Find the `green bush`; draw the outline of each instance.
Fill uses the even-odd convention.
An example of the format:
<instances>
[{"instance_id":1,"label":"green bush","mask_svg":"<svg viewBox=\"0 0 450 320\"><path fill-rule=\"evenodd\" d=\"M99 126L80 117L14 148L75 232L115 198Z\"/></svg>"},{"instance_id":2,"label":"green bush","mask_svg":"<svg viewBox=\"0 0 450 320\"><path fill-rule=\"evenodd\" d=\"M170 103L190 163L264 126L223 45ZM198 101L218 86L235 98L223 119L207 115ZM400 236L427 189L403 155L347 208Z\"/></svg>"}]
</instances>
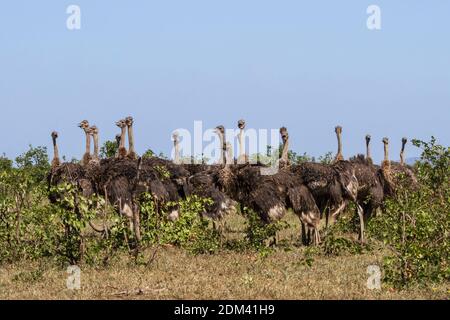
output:
<instances>
[{"instance_id":1,"label":"green bush","mask_svg":"<svg viewBox=\"0 0 450 320\"><path fill-rule=\"evenodd\" d=\"M191 196L176 203L168 203L161 209L157 210L150 194L144 194L141 198L140 204L142 241L143 244L169 244L182 247L195 254L216 252L219 248L219 236L216 230L212 229L209 225L209 221L201 217L201 213L205 210L205 207L211 203L211 199L205 199L195 196ZM167 217L167 208L178 207L179 217L176 221L170 221Z\"/></svg>"},{"instance_id":2,"label":"green bush","mask_svg":"<svg viewBox=\"0 0 450 320\"><path fill-rule=\"evenodd\" d=\"M437 144L433 137L430 143L414 140L413 144L423 149L421 161L416 164L419 186L417 190L411 190L406 184L400 183L395 196L385 201L385 212L371 221L369 225L369 231L372 236L381 240L390 250L391 254L385 258L384 268L385 274L385 280L398 286L408 285L412 282L441 281L450 279L450 267L449 263L450 251L449 231L450 227L450 148L445 148Z\"/></svg>"},{"instance_id":3,"label":"green bush","mask_svg":"<svg viewBox=\"0 0 450 320\"><path fill-rule=\"evenodd\" d=\"M243 213L247 219L247 223L245 231L246 236L245 239L246 243L246 247L255 249L263 254L267 254L270 249L267 244L274 244L276 237L277 232L287 228L288 226L287 222L283 221L278 221L268 224L262 221L258 214L248 208L244 208L244 212Z\"/></svg>"}]
</instances>

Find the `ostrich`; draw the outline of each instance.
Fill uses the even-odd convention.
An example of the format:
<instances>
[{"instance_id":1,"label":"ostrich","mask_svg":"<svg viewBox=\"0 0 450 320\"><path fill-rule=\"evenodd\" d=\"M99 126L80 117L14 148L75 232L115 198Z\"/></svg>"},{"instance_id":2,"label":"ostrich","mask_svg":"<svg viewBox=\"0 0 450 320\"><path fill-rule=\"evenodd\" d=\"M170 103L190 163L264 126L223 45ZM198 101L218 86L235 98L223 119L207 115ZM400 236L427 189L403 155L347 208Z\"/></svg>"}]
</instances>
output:
<instances>
[{"instance_id":1,"label":"ostrich","mask_svg":"<svg viewBox=\"0 0 450 320\"><path fill-rule=\"evenodd\" d=\"M91 159L90 148L90 139L89 126L89 122L86 120L84 120L80 122L78 126L82 129L84 130L86 139L86 147L85 152L83 156L82 163L83 165L87 165Z\"/></svg>"},{"instance_id":2,"label":"ostrich","mask_svg":"<svg viewBox=\"0 0 450 320\"><path fill-rule=\"evenodd\" d=\"M333 164L329 165L311 162L304 162L292 167L292 171L301 177L303 181L313 196L317 205L320 210L321 214L325 214L326 222L326 228L330 222L334 222L337 217L344 209L350 201L357 204L358 186L358 181L355 174L355 170L349 162L343 160L341 139L342 127L338 126L335 129L338 142L338 151ZM358 209L358 213L361 218L363 217L362 209L357 205Z\"/></svg>"},{"instance_id":3,"label":"ostrich","mask_svg":"<svg viewBox=\"0 0 450 320\"><path fill-rule=\"evenodd\" d=\"M126 129L127 125L125 120L122 119L122 120L117 121L116 124L121 130L120 138L120 142L118 151L118 155L117 155L119 159L124 159L127 155L127 151L125 147L125 141Z\"/></svg>"},{"instance_id":4,"label":"ostrich","mask_svg":"<svg viewBox=\"0 0 450 320\"><path fill-rule=\"evenodd\" d=\"M56 139L57 141L58 135L59 134L55 131L54 130L51 134L52 138L54 155L52 160L51 165L52 169L55 169L60 166L61 162L60 162L58 149Z\"/></svg>"},{"instance_id":5,"label":"ostrich","mask_svg":"<svg viewBox=\"0 0 450 320\"><path fill-rule=\"evenodd\" d=\"M61 163L59 159L59 155L57 143L58 134L55 130L51 135L54 149L54 159L53 157L51 168L47 177L49 196L50 203L56 203L63 196L58 190L51 190L53 187L63 183L68 183L76 186L84 197L90 197L95 191L92 182L86 176L85 168L81 165L77 163L73 163L69 162Z\"/></svg>"},{"instance_id":6,"label":"ostrich","mask_svg":"<svg viewBox=\"0 0 450 320\"><path fill-rule=\"evenodd\" d=\"M133 124L134 120L133 119L131 116L127 116L129 117L125 118L125 123L128 129L128 134L129 148L128 152L127 157L132 160L136 160L137 159L137 155L135 151L134 144Z\"/></svg>"},{"instance_id":7,"label":"ostrich","mask_svg":"<svg viewBox=\"0 0 450 320\"><path fill-rule=\"evenodd\" d=\"M387 195L392 196L397 188L401 186L408 190L413 191L418 187L418 181L416 176L413 170L410 166L396 162L389 161L389 138L383 138L384 150L384 159L381 168L381 172L385 181L385 191ZM402 146L401 157L404 157L404 146L407 142L404 137L402 140Z\"/></svg>"},{"instance_id":8,"label":"ostrich","mask_svg":"<svg viewBox=\"0 0 450 320\"><path fill-rule=\"evenodd\" d=\"M239 164L244 164L248 162L248 157L245 153L244 136L245 122L246 121L242 119L238 121L238 128L240 129L239 136L239 154L237 162Z\"/></svg>"},{"instance_id":9,"label":"ostrich","mask_svg":"<svg viewBox=\"0 0 450 320\"><path fill-rule=\"evenodd\" d=\"M384 182L380 170L377 166L374 166L370 159L361 155L350 158L349 162L355 173L356 178L358 182L356 204L357 208L356 208L360 221L360 229L359 238L361 242L365 242L364 235L365 224L372 215L374 211L381 207L384 199ZM340 164L349 163L347 162L340 162Z\"/></svg>"},{"instance_id":10,"label":"ostrich","mask_svg":"<svg viewBox=\"0 0 450 320\"><path fill-rule=\"evenodd\" d=\"M371 164L370 149L369 145L371 137L367 134L366 139L366 159L361 155L353 158L349 161L343 160L342 153L342 143L341 141L342 127L339 126L334 129L337 135L338 145L338 154L336 155L336 159L342 159L335 161L332 165L336 171L340 173L345 172L352 172L353 176L356 180L354 188L353 199L360 222L359 238L362 243L364 242L365 221L372 215L373 210L378 208L382 203L384 195L382 184L377 168Z\"/></svg>"},{"instance_id":11,"label":"ostrich","mask_svg":"<svg viewBox=\"0 0 450 320\"><path fill-rule=\"evenodd\" d=\"M340 126L336 126L335 128L335 132L337 137L338 145L338 150L334 160L334 162L340 161L345 159L344 158L342 154L342 141L341 137L342 133L342 127Z\"/></svg>"},{"instance_id":12,"label":"ostrich","mask_svg":"<svg viewBox=\"0 0 450 320\"><path fill-rule=\"evenodd\" d=\"M400 154L400 162L399 164L395 162L391 162L391 166L399 183L401 183L410 190L415 190L418 186L418 181L415 173L413 167L405 163L405 146L408 141L406 137L402 137L402 146Z\"/></svg>"},{"instance_id":13,"label":"ostrich","mask_svg":"<svg viewBox=\"0 0 450 320\"><path fill-rule=\"evenodd\" d=\"M108 159L102 160L99 177L99 190L112 205L116 208L119 214L124 216L129 220L130 228L135 234L137 242L140 241L139 218L139 212L136 200L136 191L138 188L140 180L139 173L142 166L142 160L136 161L138 162L125 158L120 159Z\"/></svg>"}]
</instances>

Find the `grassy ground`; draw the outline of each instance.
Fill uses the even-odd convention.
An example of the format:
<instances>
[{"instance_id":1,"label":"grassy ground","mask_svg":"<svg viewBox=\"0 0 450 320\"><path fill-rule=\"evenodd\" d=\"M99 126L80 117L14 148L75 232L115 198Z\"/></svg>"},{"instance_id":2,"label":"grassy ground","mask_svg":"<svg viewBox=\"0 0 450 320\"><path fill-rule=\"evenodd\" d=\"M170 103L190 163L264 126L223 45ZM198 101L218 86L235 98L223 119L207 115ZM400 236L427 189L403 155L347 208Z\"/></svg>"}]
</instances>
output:
<instances>
[{"instance_id":1,"label":"grassy ground","mask_svg":"<svg viewBox=\"0 0 450 320\"><path fill-rule=\"evenodd\" d=\"M123 254L107 267L81 267L81 290L67 290L66 285L67 274L66 270L46 261L36 262L23 262L0 266L0 299L7 299L448 299L450 295L450 286L446 284L410 288L406 290L398 291L383 285L381 290L369 290L366 285L368 276L366 272L368 264L381 264L382 256L382 249L358 255L347 255L335 257L314 256L311 266L305 263L305 248L297 245L299 225L294 215L287 218L292 227L280 233L280 239L291 243L288 248L280 247L265 258L257 253L243 253L224 251L219 254L194 256L176 247L163 247L159 248L152 263L147 266L136 266L127 254ZM230 229L227 237L239 237L239 227L243 223L235 216L226 226ZM146 252L147 257L154 253L152 248Z\"/></svg>"}]
</instances>

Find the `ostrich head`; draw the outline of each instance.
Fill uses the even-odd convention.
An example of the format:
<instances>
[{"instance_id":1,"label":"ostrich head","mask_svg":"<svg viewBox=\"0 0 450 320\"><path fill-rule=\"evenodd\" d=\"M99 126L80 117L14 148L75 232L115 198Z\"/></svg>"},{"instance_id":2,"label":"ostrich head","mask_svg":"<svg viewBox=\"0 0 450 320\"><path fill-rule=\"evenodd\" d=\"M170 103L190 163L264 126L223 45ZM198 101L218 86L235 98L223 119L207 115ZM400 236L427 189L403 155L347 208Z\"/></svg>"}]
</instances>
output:
<instances>
[{"instance_id":1,"label":"ostrich head","mask_svg":"<svg viewBox=\"0 0 450 320\"><path fill-rule=\"evenodd\" d=\"M215 128L215 132L220 135L224 136L225 132L225 129L223 125L220 125Z\"/></svg>"},{"instance_id":2,"label":"ostrich head","mask_svg":"<svg viewBox=\"0 0 450 320\"><path fill-rule=\"evenodd\" d=\"M371 137L368 133L365 138L367 146L370 142L371 138Z\"/></svg>"},{"instance_id":3,"label":"ostrich head","mask_svg":"<svg viewBox=\"0 0 450 320\"><path fill-rule=\"evenodd\" d=\"M339 135L342 134L342 127L340 126L336 126L335 129L335 133Z\"/></svg>"},{"instance_id":4,"label":"ostrich head","mask_svg":"<svg viewBox=\"0 0 450 320\"><path fill-rule=\"evenodd\" d=\"M88 120L85 120L81 121L78 125L78 127L82 129L86 132L87 131L89 127L89 123Z\"/></svg>"},{"instance_id":5,"label":"ostrich head","mask_svg":"<svg viewBox=\"0 0 450 320\"><path fill-rule=\"evenodd\" d=\"M89 134L93 136L96 135L98 135L98 128L94 125L90 127L89 130Z\"/></svg>"},{"instance_id":6,"label":"ostrich head","mask_svg":"<svg viewBox=\"0 0 450 320\"><path fill-rule=\"evenodd\" d=\"M54 130L51 134L51 136L54 142L55 142L58 137L58 133L55 131Z\"/></svg>"},{"instance_id":7,"label":"ostrich head","mask_svg":"<svg viewBox=\"0 0 450 320\"><path fill-rule=\"evenodd\" d=\"M122 119L116 122L116 126L117 126L122 129L126 127L127 126L126 121L125 119Z\"/></svg>"},{"instance_id":8,"label":"ostrich head","mask_svg":"<svg viewBox=\"0 0 450 320\"><path fill-rule=\"evenodd\" d=\"M132 126L134 121L133 117L129 116L124 119L124 120L127 126Z\"/></svg>"},{"instance_id":9,"label":"ostrich head","mask_svg":"<svg viewBox=\"0 0 450 320\"><path fill-rule=\"evenodd\" d=\"M246 120L242 119L238 121L238 128L241 129L245 129L245 121Z\"/></svg>"},{"instance_id":10,"label":"ostrich head","mask_svg":"<svg viewBox=\"0 0 450 320\"><path fill-rule=\"evenodd\" d=\"M289 137L288 132L286 127L281 127L279 131L282 139L284 144L285 142L286 144L286 140L287 141Z\"/></svg>"},{"instance_id":11,"label":"ostrich head","mask_svg":"<svg viewBox=\"0 0 450 320\"><path fill-rule=\"evenodd\" d=\"M403 150L406 144L407 144L408 140L406 137L403 137L402 140L402 148Z\"/></svg>"}]
</instances>

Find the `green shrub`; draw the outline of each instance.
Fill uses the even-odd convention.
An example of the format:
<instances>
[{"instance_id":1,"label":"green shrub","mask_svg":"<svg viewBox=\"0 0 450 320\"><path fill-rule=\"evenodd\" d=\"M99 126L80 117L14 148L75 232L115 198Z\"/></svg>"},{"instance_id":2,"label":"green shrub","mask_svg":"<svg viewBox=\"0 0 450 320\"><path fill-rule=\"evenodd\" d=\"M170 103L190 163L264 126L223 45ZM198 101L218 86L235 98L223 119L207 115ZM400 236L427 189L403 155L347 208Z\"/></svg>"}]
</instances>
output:
<instances>
[{"instance_id":1,"label":"green shrub","mask_svg":"<svg viewBox=\"0 0 450 320\"><path fill-rule=\"evenodd\" d=\"M450 227L450 192L449 188L450 174L450 148L445 148L437 144L433 137L430 143L415 140L414 144L423 149L421 161L416 164L419 186L417 190L412 190L405 184L401 183L394 197L385 201L385 213L369 222L369 231L372 236L382 240L392 253L384 259L385 280L398 286L403 286L413 282L440 281L450 279L450 267L449 263L450 251L449 231Z\"/></svg>"},{"instance_id":2,"label":"green shrub","mask_svg":"<svg viewBox=\"0 0 450 320\"><path fill-rule=\"evenodd\" d=\"M209 221L201 217L201 213L204 212L205 207L210 204L211 199L203 199L196 196L191 196L176 203L168 203L160 210L155 210L155 205L150 194L144 194L141 198L140 204L142 240L143 244L169 244L182 247L195 254L216 252L219 248L219 234L209 226ZM176 221L171 221L167 219L167 208L178 207L179 217Z\"/></svg>"},{"instance_id":3,"label":"green shrub","mask_svg":"<svg viewBox=\"0 0 450 320\"><path fill-rule=\"evenodd\" d=\"M115 157L116 153L118 149L118 146L116 141L112 141L108 140L101 146L100 151L100 157L103 158L108 158Z\"/></svg>"},{"instance_id":4,"label":"green shrub","mask_svg":"<svg viewBox=\"0 0 450 320\"><path fill-rule=\"evenodd\" d=\"M243 214L247 217L247 223L245 231L246 236L245 239L247 247L255 249L263 254L267 254L270 250L267 244L273 244L276 238L277 232L287 228L288 226L287 222L283 221L278 221L268 224L261 220L258 214L248 208L244 208Z\"/></svg>"}]
</instances>

